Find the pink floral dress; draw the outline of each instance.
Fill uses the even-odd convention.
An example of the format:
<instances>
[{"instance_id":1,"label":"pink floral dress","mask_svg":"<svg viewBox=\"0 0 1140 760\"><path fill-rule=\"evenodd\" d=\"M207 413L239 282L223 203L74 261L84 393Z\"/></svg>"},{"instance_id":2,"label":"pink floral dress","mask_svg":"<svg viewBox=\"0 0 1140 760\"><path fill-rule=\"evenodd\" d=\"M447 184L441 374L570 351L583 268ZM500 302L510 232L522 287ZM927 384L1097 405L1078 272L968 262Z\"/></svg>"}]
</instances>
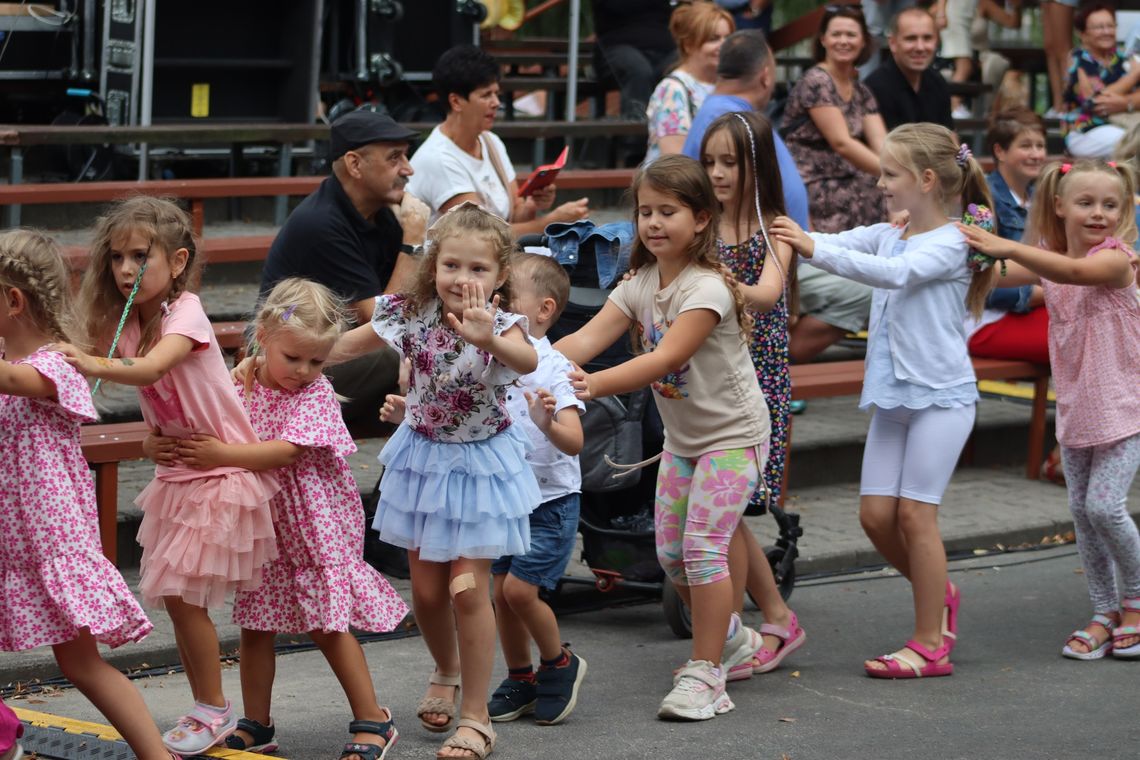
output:
<instances>
[{"instance_id":1,"label":"pink floral dress","mask_svg":"<svg viewBox=\"0 0 1140 760\"><path fill-rule=\"evenodd\" d=\"M56 399L0 395L0 466L5 474L0 489L0 650L17 651L71 641L86 627L98 641L112 647L144 638L153 627L114 566L102 554L98 532L98 518L93 480L80 447L80 423L94 421L96 414L86 380L58 354L41 349L15 363L30 365L57 386Z\"/></svg>"},{"instance_id":2,"label":"pink floral dress","mask_svg":"<svg viewBox=\"0 0 1140 760\"><path fill-rule=\"evenodd\" d=\"M357 450L344 424L331 383L323 376L308 386L294 391L269 389L255 382L245 400L250 420L261 441L283 440L306 448L292 465L274 470L281 489L271 502L275 509L278 558L264 567L261 586L255 590L238 592L235 598L233 621L244 628L282 633L323 632L347 632L350 627L372 632L386 632L397 628L409 609L384 577L363 560L364 516L360 495L346 458Z\"/></svg>"}]
</instances>

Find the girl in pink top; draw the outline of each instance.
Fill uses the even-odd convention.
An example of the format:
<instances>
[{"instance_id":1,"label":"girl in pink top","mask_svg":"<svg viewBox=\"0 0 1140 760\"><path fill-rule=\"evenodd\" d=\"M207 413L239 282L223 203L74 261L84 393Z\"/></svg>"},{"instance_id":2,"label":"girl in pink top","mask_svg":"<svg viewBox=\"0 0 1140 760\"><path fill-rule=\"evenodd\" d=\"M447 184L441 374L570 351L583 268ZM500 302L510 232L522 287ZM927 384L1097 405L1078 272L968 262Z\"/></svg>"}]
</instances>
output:
<instances>
[{"instance_id":1,"label":"girl in pink top","mask_svg":"<svg viewBox=\"0 0 1140 760\"><path fill-rule=\"evenodd\" d=\"M270 710L274 671L274 638L276 633L307 633L322 651L345 691L354 718L348 728L354 735L341 754L342 760L376 760L384 757L398 736L388 708L379 707L364 652L349 627L372 632L391 632L402 622L409 609L385 579L363 560L364 514L358 487L345 458L357 450L343 422L339 402L321 368L346 323L341 305L326 287L307 280L290 278L276 284L256 317L255 361L242 390L249 418L262 441L252 444L230 444L208 434L196 434L189 440L157 439L157 462L179 461L193 468L210 469L230 464L256 471L274 470L282 487L274 499L279 557L266 567L262 586L236 594L233 620L242 627L240 664L245 715L226 746L249 752L269 752L277 747Z\"/></svg>"},{"instance_id":2,"label":"girl in pink top","mask_svg":"<svg viewBox=\"0 0 1140 760\"><path fill-rule=\"evenodd\" d=\"M1135 384L1140 375L1140 304L1137 297L1137 255L1121 241L1135 242L1137 234L1133 211L1134 181L1129 167L1087 159L1073 164L1053 164L1041 174L1030 219L1030 233L1039 236L1044 250L997 238L974 227L960 227L973 247L993 256L1012 259L1001 286L1042 283L1049 316L1049 349L1057 401L1057 429L1079 549L1094 610L1092 622L1069 636L1062 655L1079 660L1096 660L1110 653L1119 658L1140 659L1140 534L1126 507L1127 494L1140 462L1140 398Z\"/></svg>"},{"instance_id":3,"label":"girl in pink top","mask_svg":"<svg viewBox=\"0 0 1140 760\"><path fill-rule=\"evenodd\" d=\"M94 420L96 414L86 382L49 343L66 339L68 320L68 274L56 244L41 234L21 229L0 233L0 347L0 467L5 474L0 497L0 651L20 651L49 644L63 674L109 719L139 758L170 760L140 694L123 675L100 658L96 642L114 647L144 638L153 628L114 566L101 554L94 485L80 446L80 423ZM0 757L6 757L21 724L0 704Z\"/></svg>"},{"instance_id":4,"label":"girl in pink top","mask_svg":"<svg viewBox=\"0 0 1140 760\"><path fill-rule=\"evenodd\" d=\"M185 290L196 278L201 265L188 215L170 201L138 196L117 204L98 223L88 269L81 288L82 315L96 349L106 352L116 335L116 320L127 309L114 359L92 356L68 344L60 347L84 375L137 386L145 422L162 435L184 438L203 432L229 443L257 442L198 296ZM175 627L180 653L195 700L194 708L163 736L167 747L178 754L195 755L221 742L236 729L236 717L222 690L218 638L206 608L220 606L230 590L255 588L261 583L261 567L278 555L269 500L278 489L273 475L229 466L202 471L177 463L157 465L155 478L135 500L145 514L137 537L143 548L140 589L147 605L165 606Z\"/></svg>"}]
</instances>

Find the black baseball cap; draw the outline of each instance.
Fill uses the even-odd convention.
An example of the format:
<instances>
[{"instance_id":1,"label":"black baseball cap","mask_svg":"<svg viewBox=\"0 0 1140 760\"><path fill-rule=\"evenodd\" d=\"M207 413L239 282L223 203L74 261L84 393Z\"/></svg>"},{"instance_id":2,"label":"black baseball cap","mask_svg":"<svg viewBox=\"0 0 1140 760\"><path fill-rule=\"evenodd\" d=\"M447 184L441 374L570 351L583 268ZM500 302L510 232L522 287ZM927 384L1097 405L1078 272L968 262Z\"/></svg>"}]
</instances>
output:
<instances>
[{"instance_id":1,"label":"black baseball cap","mask_svg":"<svg viewBox=\"0 0 1140 760\"><path fill-rule=\"evenodd\" d=\"M330 148L333 161L347 152L373 143L384 142L408 142L419 134L415 131L398 124L388 115L369 110L357 110L340 117L331 125Z\"/></svg>"}]
</instances>

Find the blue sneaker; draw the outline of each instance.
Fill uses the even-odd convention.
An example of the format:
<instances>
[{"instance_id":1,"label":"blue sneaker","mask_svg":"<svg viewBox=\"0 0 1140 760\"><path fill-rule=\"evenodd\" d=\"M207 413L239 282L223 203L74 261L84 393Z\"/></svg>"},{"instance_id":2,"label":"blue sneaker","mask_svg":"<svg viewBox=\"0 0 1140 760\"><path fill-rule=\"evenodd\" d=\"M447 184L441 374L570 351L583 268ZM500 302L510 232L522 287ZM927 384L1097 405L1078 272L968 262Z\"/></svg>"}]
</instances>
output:
<instances>
[{"instance_id":1,"label":"blue sneaker","mask_svg":"<svg viewBox=\"0 0 1140 760\"><path fill-rule=\"evenodd\" d=\"M555 725L564 720L575 708L579 688L587 672L587 662L566 648L570 662L567 666L555 668L540 668L537 674L537 705L535 709L535 720L540 725Z\"/></svg>"},{"instance_id":2,"label":"blue sneaker","mask_svg":"<svg viewBox=\"0 0 1140 760\"><path fill-rule=\"evenodd\" d=\"M495 722L505 722L512 721L524 715L535 711L537 700L537 687L536 683L515 680L507 677L493 693L488 705L488 710L491 720Z\"/></svg>"}]
</instances>

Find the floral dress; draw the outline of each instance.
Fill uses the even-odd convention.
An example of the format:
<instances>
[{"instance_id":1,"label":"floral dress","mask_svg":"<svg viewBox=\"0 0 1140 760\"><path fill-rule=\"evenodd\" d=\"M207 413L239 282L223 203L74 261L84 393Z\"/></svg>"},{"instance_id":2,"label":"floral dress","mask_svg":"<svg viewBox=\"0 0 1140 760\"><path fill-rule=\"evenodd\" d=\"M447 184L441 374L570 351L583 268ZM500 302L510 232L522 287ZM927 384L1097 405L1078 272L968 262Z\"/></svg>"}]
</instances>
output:
<instances>
[{"instance_id":1,"label":"floral dress","mask_svg":"<svg viewBox=\"0 0 1140 760\"><path fill-rule=\"evenodd\" d=\"M329 380L322 375L312 384L297 390L271 389L254 382L245 398L251 425L262 441L283 440L305 448L293 464L274 471L281 488L271 503L275 511L278 558L264 567L261 587L236 593L233 620L243 628L282 633L347 632L350 627L371 632L387 632L396 629L409 610L387 580L363 560L364 514L360 494L346 459L357 449L343 421L336 395Z\"/></svg>"},{"instance_id":2,"label":"floral dress","mask_svg":"<svg viewBox=\"0 0 1140 760\"><path fill-rule=\"evenodd\" d=\"M542 502L538 483L525 457L530 445L525 432L512 423L506 404L506 390L520 375L496 360L492 355L467 343L444 322L442 303L436 298L417 311L410 312L402 295L378 297L371 324L378 335L412 363L404 420L378 457L385 468L374 527L385 542L417 551L422 561L445 562L461 557L486 558L524 554L529 548L529 513ZM525 332L528 321L522 316L498 310L494 318L493 332L499 336L517 324Z\"/></svg>"},{"instance_id":3,"label":"floral dress","mask_svg":"<svg viewBox=\"0 0 1140 760\"><path fill-rule=\"evenodd\" d=\"M749 343L749 352L770 413L771 428L767 461L764 472L764 483L773 501L778 500L781 494L789 431L791 392L789 361L788 313L785 293L767 313L751 313L754 323ZM736 245L727 245L718 238L718 250L721 261L730 267L735 277L743 284L754 285L759 281L768 253L767 245L758 230L747 242ZM756 508L762 503L758 493L753 495L748 507Z\"/></svg>"},{"instance_id":4,"label":"floral dress","mask_svg":"<svg viewBox=\"0 0 1140 760\"><path fill-rule=\"evenodd\" d=\"M85 627L101 643L114 647L144 638L153 627L115 567L102 555L94 484L80 445L80 423L94 421L96 414L86 380L57 353L41 349L15 363L30 365L56 386L56 399L0 395L0 464L5 474L0 486L0 630L0 651L16 651L73 641Z\"/></svg>"},{"instance_id":5,"label":"floral dress","mask_svg":"<svg viewBox=\"0 0 1140 760\"><path fill-rule=\"evenodd\" d=\"M876 186L878 177L859 170L835 152L809 116L810 110L817 107L832 106L839 108L843 114L849 134L856 140L862 140L864 116L879 113L879 108L870 90L861 82L855 82L851 100L843 100L831 76L817 65L806 72L791 91L783 119L785 124L792 127L784 139L795 160L808 192L811 225L815 232L841 232L858 226L874 224L884 220L885 210L881 193Z\"/></svg>"},{"instance_id":6,"label":"floral dress","mask_svg":"<svg viewBox=\"0 0 1140 760\"><path fill-rule=\"evenodd\" d=\"M1109 123L1109 118L1095 114L1093 110L1094 104L1093 98L1082 99L1078 92L1078 71L1082 71L1091 82L1095 92L1115 82L1126 74L1125 63L1126 59L1121 50L1115 51L1110 61L1106 64L1099 61L1081 47L1072 51L1072 60L1068 73L1068 80L1062 96L1066 113L1061 125L1064 134L1085 132Z\"/></svg>"},{"instance_id":7,"label":"floral dress","mask_svg":"<svg viewBox=\"0 0 1140 760\"><path fill-rule=\"evenodd\" d=\"M653 92L646 111L649 128L648 148L645 159L646 164L661 155L659 144L660 138L668 136L688 136L693 118L713 88L713 84L702 82L689 73L678 70L663 78Z\"/></svg>"}]
</instances>

